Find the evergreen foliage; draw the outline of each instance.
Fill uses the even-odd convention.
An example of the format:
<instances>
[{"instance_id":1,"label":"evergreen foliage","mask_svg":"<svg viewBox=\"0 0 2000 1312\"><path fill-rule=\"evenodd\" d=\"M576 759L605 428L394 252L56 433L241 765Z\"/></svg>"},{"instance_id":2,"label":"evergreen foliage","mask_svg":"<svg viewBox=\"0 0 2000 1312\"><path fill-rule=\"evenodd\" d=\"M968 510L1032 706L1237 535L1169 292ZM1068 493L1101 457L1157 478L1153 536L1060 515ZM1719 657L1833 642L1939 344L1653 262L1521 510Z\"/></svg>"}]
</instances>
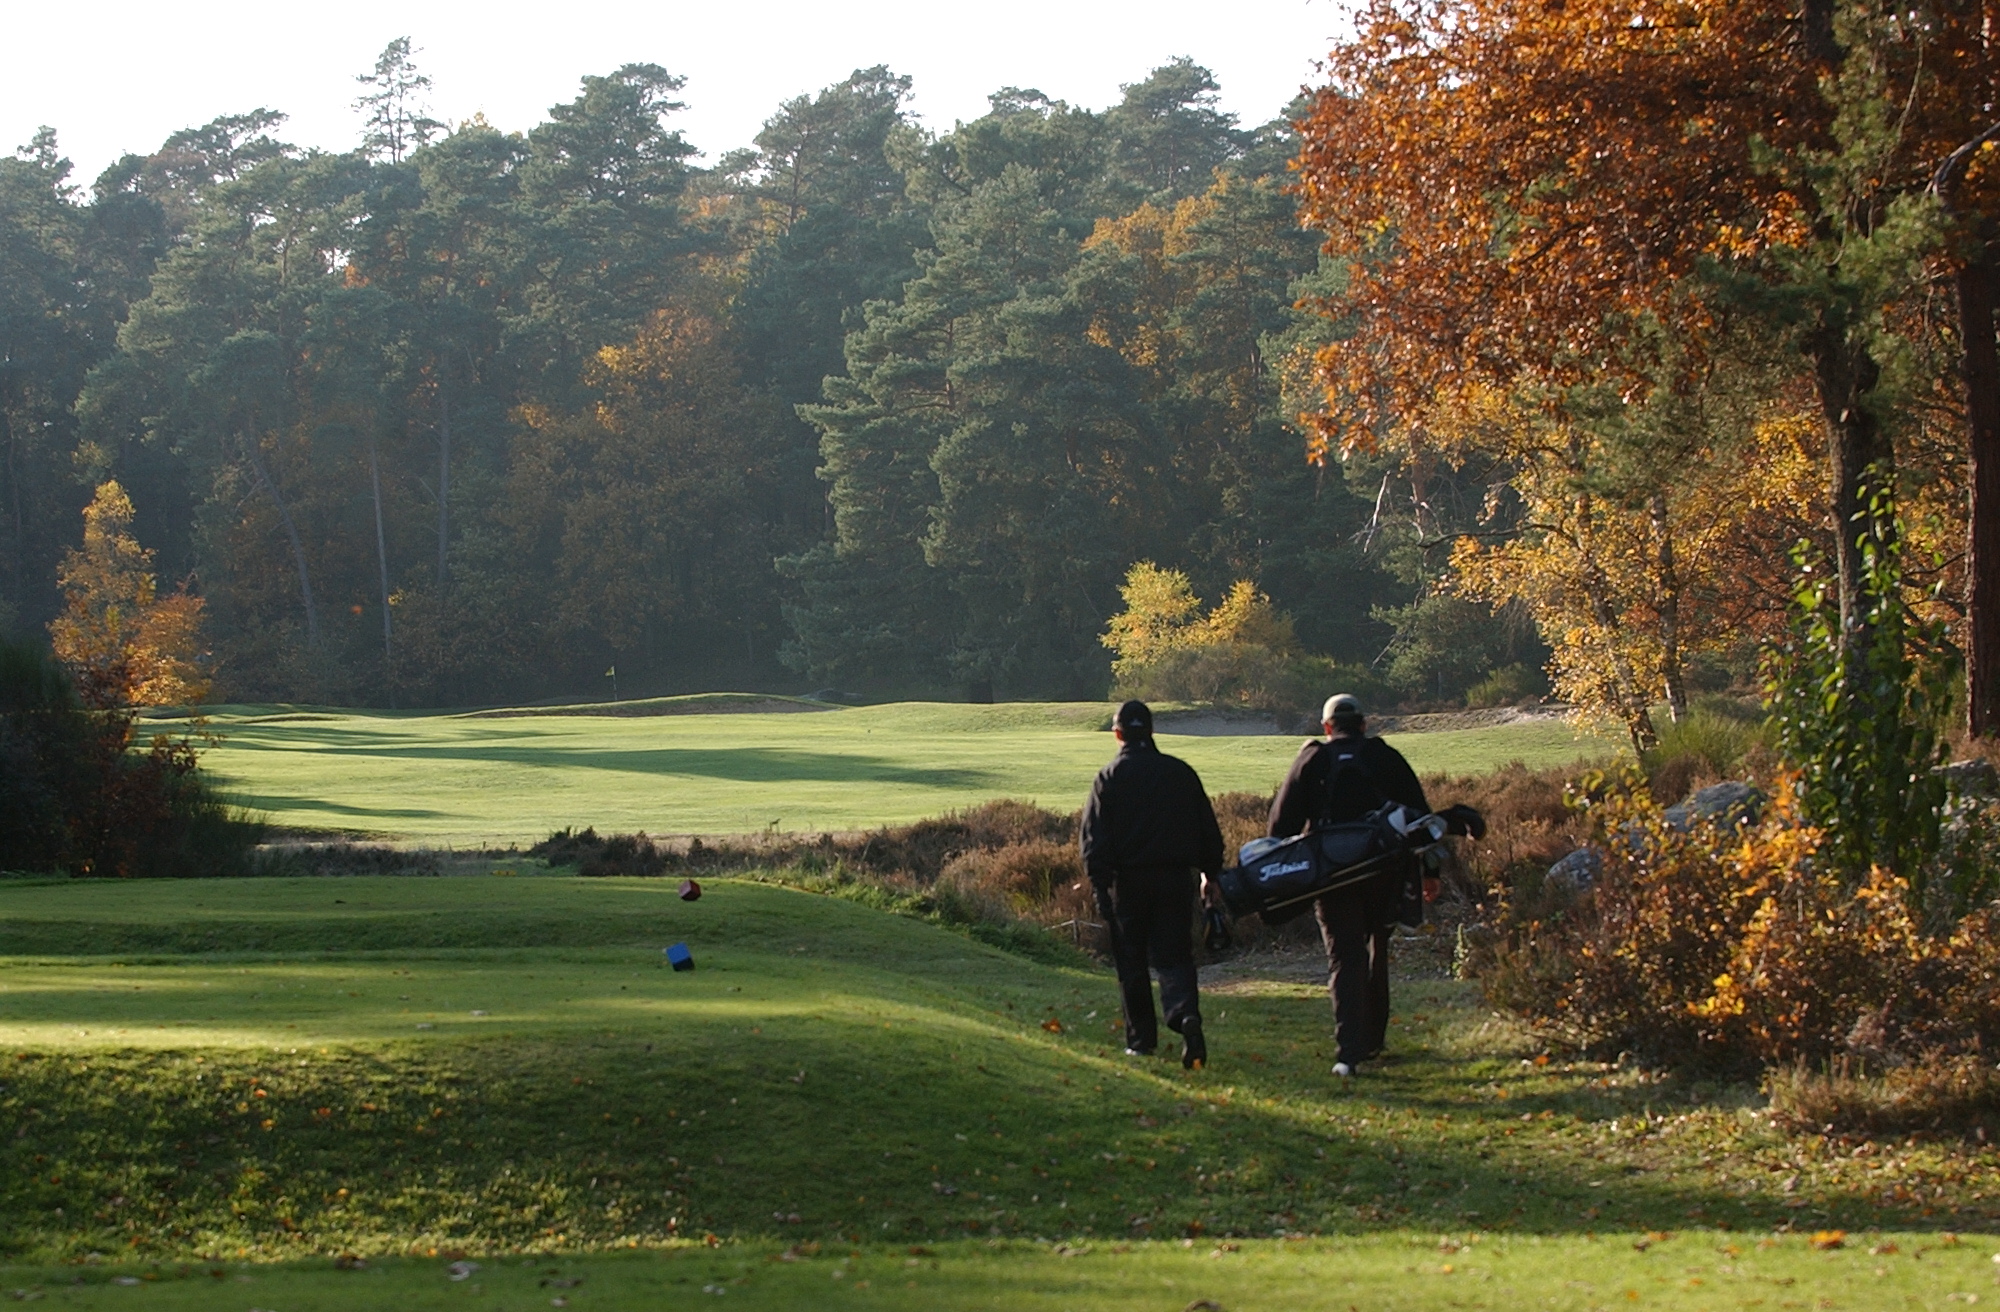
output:
<instances>
[{"instance_id":1,"label":"evergreen foliage","mask_svg":"<svg viewBox=\"0 0 2000 1312\"><path fill-rule=\"evenodd\" d=\"M261 108L174 134L155 153L125 157L80 195L49 133L0 168L0 313L9 345L0 369L0 626L38 633L63 604L55 578L92 485L117 482L156 572L200 604L219 697L428 705L594 694L611 665L642 695L705 686L833 685L884 695L1099 698L1112 680L1101 636L1134 561L1159 560L1211 597L1244 579L1294 618L1300 646L1347 662L1374 660L1391 632L1370 610L1409 602L1412 584L1380 568L1403 531L1374 531L1338 469L1308 467L1289 385L1321 330L1294 303L1329 278L1286 186L1291 128L1281 120L1250 131L1218 107L1214 76L1185 58L1150 72L1102 112L1007 87L981 117L934 135L909 116L910 80L880 65L780 105L750 146L703 167L674 124L683 79L650 63L589 77L529 132L505 133L477 118L445 129L425 116L430 81L402 37L360 79L358 147L348 154L301 150L282 141L283 115Z\"/></svg>"}]
</instances>

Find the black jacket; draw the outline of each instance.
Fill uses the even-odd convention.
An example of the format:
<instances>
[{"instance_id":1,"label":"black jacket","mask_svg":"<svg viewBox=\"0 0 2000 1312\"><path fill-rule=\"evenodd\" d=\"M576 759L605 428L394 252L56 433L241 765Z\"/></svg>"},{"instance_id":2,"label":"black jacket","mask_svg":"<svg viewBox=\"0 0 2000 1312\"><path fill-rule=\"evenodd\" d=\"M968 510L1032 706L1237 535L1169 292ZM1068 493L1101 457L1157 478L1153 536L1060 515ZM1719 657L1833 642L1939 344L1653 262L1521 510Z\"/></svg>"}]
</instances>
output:
<instances>
[{"instance_id":1,"label":"black jacket","mask_svg":"<svg viewBox=\"0 0 2000 1312\"><path fill-rule=\"evenodd\" d=\"M1331 739L1309 741L1298 753L1271 807L1267 831L1270 836L1289 838L1305 831L1308 825L1355 820L1391 800L1428 814L1430 808L1417 777L1400 751L1376 737L1338 736Z\"/></svg>"},{"instance_id":2,"label":"black jacket","mask_svg":"<svg viewBox=\"0 0 2000 1312\"><path fill-rule=\"evenodd\" d=\"M1223 841L1212 806L1196 772L1181 759L1162 753L1151 741L1124 744L1116 757L1097 774L1080 822L1080 853L1088 876L1096 887L1108 887L1120 871L1148 868L1196 868L1213 875L1223 865Z\"/></svg>"}]
</instances>

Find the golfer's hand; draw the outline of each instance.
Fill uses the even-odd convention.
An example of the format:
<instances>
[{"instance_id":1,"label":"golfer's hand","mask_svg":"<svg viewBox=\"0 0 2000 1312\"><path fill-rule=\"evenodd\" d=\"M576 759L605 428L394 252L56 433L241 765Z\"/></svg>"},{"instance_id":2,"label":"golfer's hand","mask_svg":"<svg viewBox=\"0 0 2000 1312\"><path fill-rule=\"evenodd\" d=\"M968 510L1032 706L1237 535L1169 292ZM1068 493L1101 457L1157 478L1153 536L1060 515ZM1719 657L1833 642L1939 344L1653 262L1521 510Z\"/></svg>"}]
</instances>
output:
<instances>
[{"instance_id":1,"label":"golfer's hand","mask_svg":"<svg viewBox=\"0 0 2000 1312\"><path fill-rule=\"evenodd\" d=\"M1202 903L1209 908L1219 908L1222 904L1222 894L1219 883L1214 877L1207 873L1201 875L1200 896Z\"/></svg>"}]
</instances>

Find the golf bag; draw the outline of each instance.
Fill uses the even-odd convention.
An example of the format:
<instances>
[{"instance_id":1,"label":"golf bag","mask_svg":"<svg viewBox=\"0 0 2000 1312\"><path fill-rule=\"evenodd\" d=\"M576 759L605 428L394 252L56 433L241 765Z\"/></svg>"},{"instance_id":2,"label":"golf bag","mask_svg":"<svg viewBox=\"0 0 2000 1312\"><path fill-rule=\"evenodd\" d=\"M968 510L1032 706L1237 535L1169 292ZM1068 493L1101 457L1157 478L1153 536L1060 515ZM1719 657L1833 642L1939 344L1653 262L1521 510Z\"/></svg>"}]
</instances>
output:
<instances>
[{"instance_id":1,"label":"golf bag","mask_svg":"<svg viewBox=\"0 0 2000 1312\"><path fill-rule=\"evenodd\" d=\"M1244 846L1237 865L1224 870L1218 880L1225 905L1233 916L1259 914L1267 924L1278 924L1304 913L1318 897L1372 880L1393 881L1396 887L1397 919L1413 928L1422 922L1422 857L1450 833L1484 835L1484 819L1469 807L1453 806L1444 813L1421 815L1399 803L1389 803L1357 821L1327 825L1290 840L1261 839Z\"/></svg>"}]
</instances>

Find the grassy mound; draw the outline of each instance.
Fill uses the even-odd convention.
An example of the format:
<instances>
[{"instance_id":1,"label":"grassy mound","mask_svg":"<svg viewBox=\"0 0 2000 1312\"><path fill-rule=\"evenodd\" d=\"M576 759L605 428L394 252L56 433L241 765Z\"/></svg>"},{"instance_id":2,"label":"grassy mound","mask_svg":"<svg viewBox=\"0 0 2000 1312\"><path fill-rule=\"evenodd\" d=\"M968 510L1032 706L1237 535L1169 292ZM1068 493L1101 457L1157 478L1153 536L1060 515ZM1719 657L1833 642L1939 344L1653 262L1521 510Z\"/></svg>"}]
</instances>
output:
<instances>
[{"instance_id":1,"label":"grassy mound","mask_svg":"<svg viewBox=\"0 0 2000 1312\"><path fill-rule=\"evenodd\" d=\"M1209 985L1210 1070L1121 1055L1112 980L1096 967L1031 962L935 926L793 889L726 879L686 904L661 880L357 877L132 884L0 883L0 1112L16 1131L0 1140L0 1282L85 1306L195 1307L226 1297L278 1309L448 1306L678 1307L726 1289L732 1306L1179 1307L1207 1297L1227 1307L1429 1306L1451 1297L1583 1308L1641 1291L1649 1304L1705 1307L1778 1292L1903 1307L1905 1294L1991 1284L1988 1256L1929 1234L1993 1228L1992 1155L1917 1143L1866 1159L1782 1137L1727 1088L1660 1083L1642 1073L1541 1061L1450 980L1402 984L1391 1060L1355 1083L1334 1082L1324 995L1309 978L1235 977ZM1826 1252L1770 1228L1856 1232ZM660 949L688 942L697 970L666 970Z\"/></svg>"}]
</instances>

